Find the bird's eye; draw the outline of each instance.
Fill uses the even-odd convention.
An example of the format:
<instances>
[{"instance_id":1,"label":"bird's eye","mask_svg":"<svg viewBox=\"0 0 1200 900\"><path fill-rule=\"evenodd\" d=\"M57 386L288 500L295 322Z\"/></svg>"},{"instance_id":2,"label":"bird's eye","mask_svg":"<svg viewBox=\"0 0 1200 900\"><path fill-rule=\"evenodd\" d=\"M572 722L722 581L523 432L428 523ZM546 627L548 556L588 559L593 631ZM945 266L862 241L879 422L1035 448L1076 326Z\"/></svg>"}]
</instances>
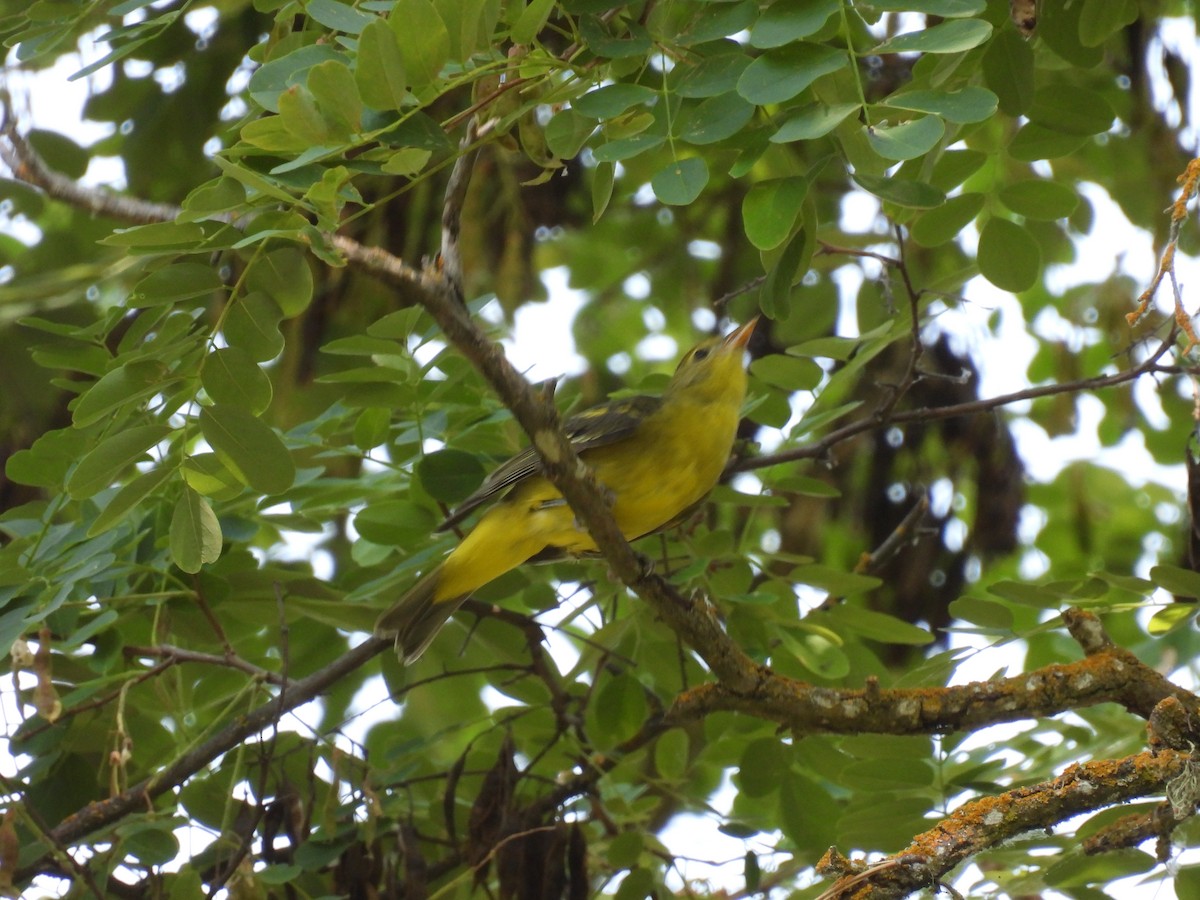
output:
<instances>
[{"instance_id":1,"label":"bird's eye","mask_svg":"<svg viewBox=\"0 0 1200 900\"><path fill-rule=\"evenodd\" d=\"M704 359L710 354L710 349L706 347L695 349L693 356L693 361L699 361Z\"/></svg>"}]
</instances>

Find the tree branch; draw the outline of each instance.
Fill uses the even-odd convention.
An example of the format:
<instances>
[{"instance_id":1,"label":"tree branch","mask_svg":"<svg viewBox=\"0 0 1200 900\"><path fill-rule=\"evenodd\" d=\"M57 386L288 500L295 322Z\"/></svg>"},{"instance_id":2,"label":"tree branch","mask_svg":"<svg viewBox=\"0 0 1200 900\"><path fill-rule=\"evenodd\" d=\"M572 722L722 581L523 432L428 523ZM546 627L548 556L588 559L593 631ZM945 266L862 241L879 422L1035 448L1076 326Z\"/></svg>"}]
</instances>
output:
<instances>
[{"instance_id":1,"label":"tree branch","mask_svg":"<svg viewBox=\"0 0 1200 900\"><path fill-rule=\"evenodd\" d=\"M339 680L391 646L392 641L370 637L328 665L305 677L289 683L285 692L234 721L197 746L178 757L156 773L116 795L90 804L68 817L48 832L50 839L59 844L68 845L132 812L144 810L153 799L176 788L215 758L277 722L284 714L319 696ZM17 875L27 877L32 873L26 871Z\"/></svg>"},{"instance_id":2,"label":"tree branch","mask_svg":"<svg viewBox=\"0 0 1200 900\"><path fill-rule=\"evenodd\" d=\"M1190 754L1174 751L1146 752L1120 760L1106 760L1075 764L1054 781L1016 789L965 803L902 851L863 870L843 876L817 900L846 900L868 896L874 900L894 900L936 883L965 860L1025 832L1046 828L1079 814L1158 793L1193 766Z\"/></svg>"}]
</instances>

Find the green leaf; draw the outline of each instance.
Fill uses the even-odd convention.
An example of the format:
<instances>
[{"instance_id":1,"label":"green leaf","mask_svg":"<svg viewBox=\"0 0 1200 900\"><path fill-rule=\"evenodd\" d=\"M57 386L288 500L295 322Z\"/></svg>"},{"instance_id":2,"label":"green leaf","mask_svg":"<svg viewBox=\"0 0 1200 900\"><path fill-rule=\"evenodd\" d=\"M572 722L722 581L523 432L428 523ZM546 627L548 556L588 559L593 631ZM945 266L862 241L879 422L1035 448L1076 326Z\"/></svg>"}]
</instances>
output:
<instances>
[{"instance_id":1,"label":"green leaf","mask_svg":"<svg viewBox=\"0 0 1200 900\"><path fill-rule=\"evenodd\" d=\"M87 534L89 538L98 536L125 519L131 510L156 491L175 472L171 467L161 466L139 475L121 488L101 511L89 527Z\"/></svg>"},{"instance_id":2,"label":"green leaf","mask_svg":"<svg viewBox=\"0 0 1200 900\"><path fill-rule=\"evenodd\" d=\"M1014 29L1001 30L990 43L983 55L982 68L986 85L998 96L1000 109L1012 117L1023 115L1033 102L1035 64L1033 50Z\"/></svg>"},{"instance_id":3,"label":"green leaf","mask_svg":"<svg viewBox=\"0 0 1200 900\"><path fill-rule=\"evenodd\" d=\"M789 749L782 744L778 738L767 737L754 740L746 744L739 759L736 783L739 791L747 797L760 798L768 796L780 788L783 773L789 769Z\"/></svg>"},{"instance_id":4,"label":"green leaf","mask_svg":"<svg viewBox=\"0 0 1200 900\"><path fill-rule=\"evenodd\" d=\"M292 85L280 94L277 99L280 117L287 131L306 144L319 147L335 142L337 137L323 114L310 90L304 85Z\"/></svg>"},{"instance_id":5,"label":"green leaf","mask_svg":"<svg viewBox=\"0 0 1200 900\"><path fill-rule=\"evenodd\" d=\"M862 5L880 12L892 11L899 12L913 12L947 18L959 18L979 15L986 10L987 4L986 0L867 0Z\"/></svg>"},{"instance_id":6,"label":"green leaf","mask_svg":"<svg viewBox=\"0 0 1200 900\"><path fill-rule=\"evenodd\" d=\"M186 483L192 488L200 493L220 499L231 499L241 494L243 489L237 477L224 466L216 454L211 452L191 455L185 459L182 471Z\"/></svg>"},{"instance_id":7,"label":"green leaf","mask_svg":"<svg viewBox=\"0 0 1200 900\"><path fill-rule=\"evenodd\" d=\"M682 46L701 44L737 34L751 27L759 15L757 3L753 0L743 0L743 2L714 4L707 4L697 7L692 21L688 27L683 30L678 39Z\"/></svg>"},{"instance_id":8,"label":"green leaf","mask_svg":"<svg viewBox=\"0 0 1200 900\"><path fill-rule=\"evenodd\" d=\"M764 10L750 32L749 41L751 46L762 49L779 47L814 34L821 29L829 18L840 9L840 0L777 0Z\"/></svg>"},{"instance_id":9,"label":"green leaf","mask_svg":"<svg viewBox=\"0 0 1200 900\"><path fill-rule=\"evenodd\" d=\"M559 159L573 159L578 155L584 144L596 129L596 122L592 119L579 114L573 107L559 111L547 124L544 131L547 148Z\"/></svg>"},{"instance_id":10,"label":"green leaf","mask_svg":"<svg viewBox=\"0 0 1200 900\"><path fill-rule=\"evenodd\" d=\"M84 456L69 477L66 484L67 491L73 499L85 499L110 486L126 468L144 457L147 451L172 433L173 429L165 424L139 426L118 431L104 439Z\"/></svg>"},{"instance_id":11,"label":"green leaf","mask_svg":"<svg viewBox=\"0 0 1200 900\"><path fill-rule=\"evenodd\" d=\"M720 52L703 58L689 65L687 60L681 60L674 71L682 73L673 91L681 98L702 98L714 96L736 90L738 79L751 62L751 58L741 51L738 45L730 44Z\"/></svg>"},{"instance_id":12,"label":"green leaf","mask_svg":"<svg viewBox=\"0 0 1200 900\"><path fill-rule=\"evenodd\" d=\"M606 210L611 199L615 183L615 167L613 162L597 162L593 171L591 189L593 212L592 220L594 224L600 220Z\"/></svg>"},{"instance_id":13,"label":"green leaf","mask_svg":"<svg viewBox=\"0 0 1200 900\"><path fill-rule=\"evenodd\" d=\"M155 359L143 359L131 361L107 373L81 395L75 403L72 412L72 422L76 428L82 428L115 415L120 409L140 407L142 400L157 393L165 387L170 374L165 364Z\"/></svg>"},{"instance_id":14,"label":"green leaf","mask_svg":"<svg viewBox=\"0 0 1200 900\"><path fill-rule=\"evenodd\" d=\"M416 473L426 491L435 499L448 503L455 503L466 498L481 484L486 473L478 458L472 454L453 449L443 449L423 456L416 468Z\"/></svg>"},{"instance_id":15,"label":"green leaf","mask_svg":"<svg viewBox=\"0 0 1200 900\"><path fill-rule=\"evenodd\" d=\"M289 88L303 83L309 70L319 63L331 60L343 60L344 56L330 45L321 43L305 46L263 64L251 76L248 87L251 98L269 112L279 112L279 95Z\"/></svg>"},{"instance_id":16,"label":"green leaf","mask_svg":"<svg viewBox=\"0 0 1200 900\"><path fill-rule=\"evenodd\" d=\"M908 179L892 177L878 177L856 172L853 177L856 182L870 193L884 200L905 208L930 209L941 205L946 199L944 193L932 185Z\"/></svg>"},{"instance_id":17,"label":"green leaf","mask_svg":"<svg viewBox=\"0 0 1200 900\"><path fill-rule=\"evenodd\" d=\"M414 91L420 92L434 83L440 75L442 68L449 58L449 36L445 23L430 0L397 0L388 17L388 22L400 46L408 82Z\"/></svg>"},{"instance_id":18,"label":"green leaf","mask_svg":"<svg viewBox=\"0 0 1200 900\"><path fill-rule=\"evenodd\" d=\"M651 103L659 97L659 92L642 85L625 83L618 83L600 87L586 93L572 101L572 107L578 114L596 119L607 119L614 118L632 107Z\"/></svg>"},{"instance_id":19,"label":"green leaf","mask_svg":"<svg viewBox=\"0 0 1200 900\"><path fill-rule=\"evenodd\" d=\"M1185 597L1200 598L1200 573L1174 565L1166 564L1160 564L1151 568L1149 575L1152 582L1157 586L1177 596Z\"/></svg>"},{"instance_id":20,"label":"green leaf","mask_svg":"<svg viewBox=\"0 0 1200 900\"><path fill-rule=\"evenodd\" d=\"M1012 211L1030 219L1050 221L1065 218L1071 215L1078 206L1079 198L1076 192L1066 185L1056 182L1038 179L1027 179L1002 188L998 194L1000 201Z\"/></svg>"},{"instance_id":21,"label":"green leaf","mask_svg":"<svg viewBox=\"0 0 1200 900\"><path fill-rule=\"evenodd\" d=\"M935 247L954 239L977 216L984 206L985 196L980 193L965 193L945 200L945 203L921 215L911 226L911 237L919 244L926 247Z\"/></svg>"},{"instance_id":22,"label":"green leaf","mask_svg":"<svg viewBox=\"0 0 1200 900\"><path fill-rule=\"evenodd\" d=\"M59 132L36 128L31 128L25 138L33 149L53 170L72 179L81 179L86 172L90 162L90 153L69 137Z\"/></svg>"},{"instance_id":23,"label":"green leaf","mask_svg":"<svg viewBox=\"0 0 1200 900\"><path fill-rule=\"evenodd\" d=\"M333 30L349 34L360 34L369 23L376 21L374 17L360 11L348 4L332 0L309 0L305 5L305 12L317 22Z\"/></svg>"},{"instance_id":24,"label":"green leaf","mask_svg":"<svg viewBox=\"0 0 1200 900\"><path fill-rule=\"evenodd\" d=\"M779 631L782 653L789 655L814 674L823 679L839 679L844 677L850 672L850 662L844 650L824 635L815 633L792 634L790 630Z\"/></svg>"},{"instance_id":25,"label":"green leaf","mask_svg":"<svg viewBox=\"0 0 1200 900\"><path fill-rule=\"evenodd\" d=\"M645 847L645 836L640 830L628 830L620 833L614 837L608 847L605 859L607 864L620 868L632 868L636 866Z\"/></svg>"},{"instance_id":26,"label":"green leaf","mask_svg":"<svg viewBox=\"0 0 1200 900\"><path fill-rule=\"evenodd\" d=\"M742 209L743 223L747 237L754 246L761 250L770 250L781 245L791 234L808 190L808 180L801 176L757 182L743 198Z\"/></svg>"},{"instance_id":27,"label":"green leaf","mask_svg":"<svg viewBox=\"0 0 1200 900\"><path fill-rule=\"evenodd\" d=\"M1079 22L1079 40L1084 47L1098 47L1110 37L1137 20L1139 13L1138 3L1134 0L1084 0Z\"/></svg>"},{"instance_id":28,"label":"green leaf","mask_svg":"<svg viewBox=\"0 0 1200 900\"><path fill-rule=\"evenodd\" d=\"M242 128L241 137L247 143L264 150L275 152L300 153L308 148L308 142L288 128L289 121L280 115L271 115L249 122ZM242 188L243 198L246 191Z\"/></svg>"},{"instance_id":29,"label":"green leaf","mask_svg":"<svg viewBox=\"0 0 1200 900\"><path fill-rule=\"evenodd\" d=\"M214 562L219 558L222 544L222 535L220 525L208 501L186 485L173 513L169 533L170 552L175 565L185 572L192 574L199 572L203 564Z\"/></svg>"},{"instance_id":30,"label":"green leaf","mask_svg":"<svg viewBox=\"0 0 1200 900\"><path fill-rule=\"evenodd\" d=\"M812 390L819 384L823 376L823 370L812 358L790 356L776 353L754 360L749 370L753 376L766 383L788 391L801 390Z\"/></svg>"},{"instance_id":31,"label":"green leaf","mask_svg":"<svg viewBox=\"0 0 1200 900\"><path fill-rule=\"evenodd\" d=\"M839 625L849 629L868 639L885 643L921 646L931 643L935 638L928 630L909 623L895 616L864 608L843 603L833 606L829 611L831 618Z\"/></svg>"},{"instance_id":32,"label":"green leaf","mask_svg":"<svg viewBox=\"0 0 1200 900\"><path fill-rule=\"evenodd\" d=\"M1173 603L1156 611L1147 624L1147 632L1154 637L1160 637L1180 628L1191 624L1197 615L1197 608L1195 604L1189 603Z\"/></svg>"},{"instance_id":33,"label":"green leaf","mask_svg":"<svg viewBox=\"0 0 1200 900\"><path fill-rule=\"evenodd\" d=\"M426 540L438 524L428 508L408 500L394 499L372 502L355 515L354 526L360 535L371 542L384 546L411 547Z\"/></svg>"},{"instance_id":34,"label":"green leaf","mask_svg":"<svg viewBox=\"0 0 1200 900\"><path fill-rule=\"evenodd\" d=\"M772 143L784 143L801 140L812 140L823 136L831 132L847 118L862 108L856 103L845 103L828 106L819 103L808 105L787 121L769 138Z\"/></svg>"},{"instance_id":35,"label":"green leaf","mask_svg":"<svg viewBox=\"0 0 1200 900\"><path fill-rule=\"evenodd\" d=\"M554 0L532 0L523 10L511 29L511 40L516 44L532 44L545 25L553 8Z\"/></svg>"},{"instance_id":36,"label":"green leaf","mask_svg":"<svg viewBox=\"0 0 1200 900\"><path fill-rule=\"evenodd\" d=\"M1037 585L1017 581L1003 580L988 586L988 592L1007 600L1026 606L1031 606L1036 608L1057 609L1063 605L1061 597Z\"/></svg>"},{"instance_id":37,"label":"green leaf","mask_svg":"<svg viewBox=\"0 0 1200 900\"><path fill-rule=\"evenodd\" d=\"M1105 97L1094 91L1068 84L1059 83L1039 88L1035 94L1033 103L1028 112L1030 121L1052 130L1075 135L1091 135L1106 132L1112 125L1115 114Z\"/></svg>"},{"instance_id":38,"label":"green leaf","mask_svg":"<svg viewBox=\"0 0 1200 900\"><path fill-rule=\"evenodd\" d=\"M962 184L988 161L988 155L979 150L965 149L952 149L944 152L936 162L929 180L932 185L943 191L949 191Z\"/></svg>"},{"instance_id":39,"label":"green leaf","mask_svg":"<svg viewBox=\"0 0 1200 900\"><path fill-rule=\"evenodd\" d=\"M332 60L317 64L309 70L306 85L316 101L319 110L330 131L340 139L345 140L362 129L363 105L355 78L349 67L341 61Z\"/></svg>"},{"instance_id":40,"label":"green leaf","mask_svg":"<svg viewBox=\"0 0 1200 900\"><path fill-rule=\"evenodd\" d=\"M404 148L393 153L381 166L382 171L389 174L402 175L406 177L414 176L424 170L432 155L430 150L413 148Z\"/></svg>"},{"instance_id":41,"label":"green leaf","mask_svg":"<svg viewBox=\"0 0 1200 900\"><path fill-rule=\"evenodd\" d=\"M785 318L790 311L790 301L792 290L798 274L802 274L807 268L815 247L815 213L814 222L805 224L793 233L790 239L776 258L773 265L764 260L768 273L760 295L760 306L764 315L776 319ZM812 208L812 204L801 204L802 217Z\"/></svg>"},{"instance_id":42,"label":"green leaf","mask_svg":"<svg viewBox=\"0 0 1200 900\"><path fill-rule=\"evenodd\" d=\"M601 747L612 747L637 733L646 718L647 708L645 689L635 676L628 672L610 678L603 682L593 703L587 708L594 725L589 728L589 736Z\"/></svg>"},{"instance_id":43,"label":"green leaf","mask_svg":"<svg viewBox=\"0 0 1200 900\"><path fill-rule=\"evenodd\" d=\"M943 136L945 129L943 121L934 115L920 118L890 126L886 125L864 126L867 141L876 152L885 159L899 161L912 159L923 155L933 148Z\"/></svg>"},{"instance_id":44,"label":"green leaf","mask_svg":"<svg viewBox=\"0 0 1200 900\"><path fill-rule=\"evenodd\" d=\"M199 419L201 433L223 464L244 484L264 494L278 494L290 488L295 478L295 468L289 452L273 429L247 411L239 407L219 404L202 409Z\"/></svg>"},{"instance_id":45,"label":"green leaf","mask_svg":"<svg viewBox=\"0 0 1200 900\"><path fill-rule=\"evenodd\" d=\"M205 240L206 234L202 226L195 223L159 222L122 229L117 229L98 242L107 246L153 249L159 251L172 248L189 249Z\"/></svg>"},{"instance_id":46,"label":"green leaf","mask_svg":"<svg viewBox=\"0 0 1200 900\"><path fill-rule=\"evenodd\" d=\"M284 339L279 329L282 313L275 301L262 292L251 292L233 303L226 318L223 331L228 344L245 350L252 359L260 362L274 359L283 349Z\"/></svg>"},{"instance_id":47,"label":"green leaf","mask_svg":"<svg viewBox=\"0 0 1200 900\"><path fill-rule=\"evenodd\" d=\"M246 272L246 283L250 291L261 292L273 299L286 318L298 315L306 309L312 300L314 285L313 276L305 255L298 248L289 246L273 250L257 258Z\"/></svg>"},{"instance_id":48,"label":"green leaf","mask_svg":"<svg viewBox=\"0 0 1200 900\"><path fill-rule=\"evenodd\" d=\"M968 87L956 92L945 92L926 90L914 90L889 96L884 103L890 107L935 114L950 122L961 123L973 123L988 120L995 112L998 105L998 97L988 89L977 87Z\"/></svg>"},{"instance_id":49,"label":"green leaf","mask_svg":"<svg viewBox=\"0 0 1200 900\"><path fill-rule=\"evenodd\" d=\"M662 777L673 780L680 780L685 776L689 768L690 750L688 733L682 728L672 728L655 740L654 751L655 768ZM626 833L640 833L635 831Z\"/></svg>"},{"instance_id":50,"label":"green leaf","mask_svg":"<svg viewBox=\"0 0 1200 900\"><path fill-rule=\"evenodd\" d=\"M397 38L385 21L376 18L363 28L358 43L358 50L354 73L359 93L368 106L380 111L399 110L404 104L407 96L407 83L402 52Z\"/></svg>"},{"instance_id":51,"label":"green leaf","mask_svg":"<svg viewBox=\"0 0 1200 900\"><path fill-rule=\"evenodd\" d=\"M651 186L656 196L662 203L670 205L688 205L698 197L708 183L709 174L707 165L702 157L694 157L670 163L651 178Z\"/></svg>"},{"instance_id":52,"label":"green leaf","mask_svg":"<svg viewBox=\"0 0 1200 900\"><path fill-rule=\"evenodd\" d=\"M754 114L756 108L733 91L706 99L691 110L682 121L678 134L681 139L694 145L705 145L724 140L740 132Z\"/></svg>"},{"instance_id":53,"label":"green leaf","mask_svg":"<svg viewBox=\"0 0 1200 900\"><path fill-rule=\"evenodd\" d=\"M1044 159L1052 159L1072 155L1089 141L1089 136L1068 133L1046 127L1033 122L1027 122L1018 132L1009 145L1008 152L1016 160L1028 162Z\"/></svg>"},{"instance_id":54,"label":"green leaf","mask_svg":"<svg viewBox=\"0 0 1200 900\"><path fill-rule=\"evenodd\" d=\"M201 375L201 383L211 399L216 403L238 406L255 415L262 413L269 406L272 396L272 386L268 376L245 351L238 347L230 346L215 351L206 358Z\"/></svg>"},{"instance_id":55,"label":"green leaf","mask_svg":"<svg viewBox=\"0 0 1200 900\"><path fill-rule=\"evenodd\" d=\"M884 41L870 52L877 54L884 54L908 52L936 54L959 53L984 44L992 35L992 26L988 22L977 19L957 19L937 24L921 31L901 34Z\"/></svg>"},{"instance_id":56,"label":"green leaf","mask_svg":"<svg viewBox=\"0 0 1200 900\"><path fill-rule=\"evenodd\" d=\"M128 305L140 308L171 304L196 297L205 296L224 289L224 285L216 271L211 266L194 262L179 262L160 268L137 283L129 295Z\"/></svg>"},{"instance_id":57,"label":"green leaf","mask_svg":"<svg viewBox=\"0 0 1200 900\"><path fill-rule=\"evenodd\" d=\"M1085 45L1081 39L1082 17L1086 6L1083 2L1066 3L1046 3L1038 5L1037 34L1038 40L1067 62L1078 68L1087 69L1100 63L1104 57L1103 47ZM1123 0L1113 0L1113 3L1123 3Z\"/></svg>"},{"instance_id":58,"label":"green leaf","mask_svg":"<svg viewBox=\"0 0 1200 900\"><path fill-rule=\"evenodd\" d=\"M737 90L745 99L756 105L781 103L794 97L823 75L835 72L847 65L849 58L844 51L819 44L797 42L784 47L768 51L752 61L738 79Z\"/></svg>"},{"instance_id":59,"label":"green leaf","mask_svg":"<svg viewBox=\"0 0 1200 900\"><path fill-rule=\"evenodd\" d=\"M1001 289L1015 293L1029 289L1037 282L1041 268L1040 249L1031 234L1023 227L1005 219L991 218L984 226L980 234L977 257L980 271L988 280Z\"/></svg>"},{"instance_id":60,"label":"green leaf","mask_svg":"<svg viewBox=\"0 0 1200 900\"><path fill-rule=\"evenodd\" d=\"M1013 614L1010 608L1000 603L985 599L970 597L961 597L950 603L949 610L955 618L985 628L1006 632L1012 630L1014 619Z\"/></svg>"}]
</instances>

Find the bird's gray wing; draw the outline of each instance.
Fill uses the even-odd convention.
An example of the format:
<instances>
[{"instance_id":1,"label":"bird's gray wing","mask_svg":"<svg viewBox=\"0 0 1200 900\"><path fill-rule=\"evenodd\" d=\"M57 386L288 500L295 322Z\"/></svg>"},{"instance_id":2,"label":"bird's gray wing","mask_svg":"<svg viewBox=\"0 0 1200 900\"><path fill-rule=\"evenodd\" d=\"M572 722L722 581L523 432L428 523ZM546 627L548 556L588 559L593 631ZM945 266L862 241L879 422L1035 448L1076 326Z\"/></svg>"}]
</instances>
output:
<instances>
[{"instance_id":1,"label":"bird's gray wing","mask_svg":"<svg viewBox=\"0 0 1200 900\"><path fill-rule=\"evenodd\" d=\"M661 397L639 395L610 401L588 409L568 419L564 424L564 431L576 453L581 454L588 450L614 443L632 435L643 420L661 406ZM535 450L530 446L502 464L485 479L478 489L454 509L437 530L441 531L454 527L477 508L528 477L541 471L541 462Z\"/></svg>"}]
</instances>

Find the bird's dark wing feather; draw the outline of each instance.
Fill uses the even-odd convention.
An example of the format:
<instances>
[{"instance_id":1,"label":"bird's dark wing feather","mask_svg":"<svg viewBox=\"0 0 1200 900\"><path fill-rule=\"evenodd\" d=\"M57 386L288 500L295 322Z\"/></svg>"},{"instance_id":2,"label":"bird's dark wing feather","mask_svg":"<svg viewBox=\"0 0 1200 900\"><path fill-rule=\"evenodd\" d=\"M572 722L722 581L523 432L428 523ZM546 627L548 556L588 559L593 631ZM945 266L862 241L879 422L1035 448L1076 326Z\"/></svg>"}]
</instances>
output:
<instances>
[{"instance_id":1,"label":"bird's dark wing feather","mask_svg":"<svg viewBox=\"0 0 1200 900\"><path fill-rule=\"evenodd\" d=\"M617 442L632 435L643 420L661 406L661 397L639 395L610 401L588 409L568 419L562 428L577 453ZM540 458L531 446L525 449L502 464L487 477L477 490L460 504L439 527L439 531L452 528L477 508L509 488L541 470Z\"/></svg>"}]
</instances>

